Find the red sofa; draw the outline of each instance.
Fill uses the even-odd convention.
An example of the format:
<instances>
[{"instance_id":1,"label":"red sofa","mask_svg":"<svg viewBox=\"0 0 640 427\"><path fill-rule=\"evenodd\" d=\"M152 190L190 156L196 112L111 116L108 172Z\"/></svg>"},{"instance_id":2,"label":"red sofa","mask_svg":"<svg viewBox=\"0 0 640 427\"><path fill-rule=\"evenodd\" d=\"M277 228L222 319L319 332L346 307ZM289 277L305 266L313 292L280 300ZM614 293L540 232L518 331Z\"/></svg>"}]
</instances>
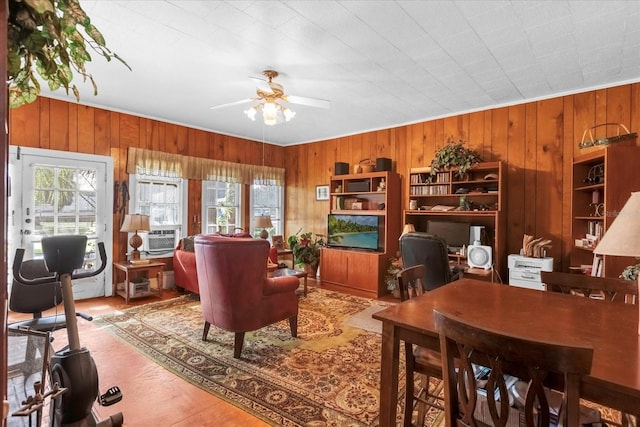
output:
<instances>
[{"instance_id":1,"label":"red sofa","mask_svg":"<svg viewBox=\"0 0 640 427\"><path fill-rule=\"evenodd\" d=\"M194 293L199 294L199 289L196 266L196 259L194 249L194 242L195 236L189 236L179 241L173 256L173 267L175 283L178 288ZM271 246L268 257L272 263L277 264L277 248ZM227 234L217 233L212 235L230 237L251 237L250 233L241 233Z\"/></svg>"}]
</instances>

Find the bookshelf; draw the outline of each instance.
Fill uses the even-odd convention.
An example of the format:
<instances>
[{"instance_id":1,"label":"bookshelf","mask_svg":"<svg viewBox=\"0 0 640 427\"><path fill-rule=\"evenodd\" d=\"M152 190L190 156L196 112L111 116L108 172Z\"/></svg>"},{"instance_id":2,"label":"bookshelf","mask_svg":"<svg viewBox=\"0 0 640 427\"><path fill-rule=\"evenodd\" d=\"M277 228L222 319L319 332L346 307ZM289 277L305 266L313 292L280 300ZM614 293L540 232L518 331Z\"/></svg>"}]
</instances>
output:
<instances>
[{"instance_id":1,"label":"bookshelf","mask_svg":"<svg viewBox=\"0 0 640 427\"><path fill-rule=\"evenodd\" d=\"M464 177L459 177L456 169L438 172L433 176L429 167L409 169L406 199L409 205L404 211L404 222L413 224L417 231L426 231L428 220L437 220L469 223L470 225L485 226L485 244L492 247L495 268L502 277L506 277L506 237L505 216L503 212L506 208L503 187L504 183L503 162L482 162L473 166ZM464 262L464 257L458 259Z\"/></svg>"},{"instance_id":2,"label":"bookshelf","mask_svg":"<svg viewBox=\"0 0 640 427\"><path fill-rule=\"evenodd\" d=\"M584 271L588 267L595 266L599 268L602 276L609 277L618 277L625 267L638 262L632 258L604 256L600 265L594 259L593 250L626 202L632 191L640 191L640 174L630 172L630 167L640 163L640 148L633 144L624 142L606 146L575 157L573 161L572 170L571 235L570 270Z\"/></svg>"}]
</instances>

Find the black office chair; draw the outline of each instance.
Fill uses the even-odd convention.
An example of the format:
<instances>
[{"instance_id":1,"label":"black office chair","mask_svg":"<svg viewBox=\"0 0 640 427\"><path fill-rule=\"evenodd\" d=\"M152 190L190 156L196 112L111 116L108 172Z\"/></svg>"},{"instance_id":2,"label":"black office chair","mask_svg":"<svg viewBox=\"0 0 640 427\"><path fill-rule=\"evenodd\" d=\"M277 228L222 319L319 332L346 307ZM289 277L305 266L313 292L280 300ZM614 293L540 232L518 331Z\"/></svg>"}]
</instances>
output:
<instances>
[{"instance_id":1,"label":"black office chair","mask_svg":"<svg viewBox=\"0 0 640 427\"><path fill-rule=\"evenodd\" d=\"M9 301L9 310L19 313L32 314L32 318L14 323L9 326L15 329L25 329L50 332L67 327L63 309L60 314L42 317L42 313L59 305L63 302L61 283L56 278L54 273L49 272L44 259L30 259L22 262L20 269L21 275L28 280L50 278L50 283L25 284L13 279Z\"/></svg>"},{"instance_id":2,"label":"black office chair","mask_svg":"<svg viewBox=\"0 0 640 427\"><path fill-rule=\"evenodd\" d=\"M424 265L425 269L422 283L425 291L429 291L448 283L461 277L461 274L456 270L452 271L449 263L447 245L443 239L423 232L413 232L402 235L400 239L400 250L403 268L412 267L418 265Z\"/></svg>"}]
</instances>

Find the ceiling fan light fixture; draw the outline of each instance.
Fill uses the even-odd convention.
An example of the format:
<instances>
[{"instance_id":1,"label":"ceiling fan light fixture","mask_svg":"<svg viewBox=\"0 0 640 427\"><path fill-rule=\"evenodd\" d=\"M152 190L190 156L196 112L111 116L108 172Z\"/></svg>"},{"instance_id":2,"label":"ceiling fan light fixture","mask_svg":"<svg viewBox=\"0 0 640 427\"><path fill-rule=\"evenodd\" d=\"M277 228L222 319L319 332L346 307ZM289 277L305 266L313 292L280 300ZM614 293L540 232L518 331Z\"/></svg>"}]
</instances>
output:
<instances>
[{"instance_id":1,"label":"ceiling fan light fixture","mask_svg":"<svg viewBox=\"0 0 640 427\"><path fill-rule=\"evenodd\" d=\"M279 107L275 102L267 101L262 106L264 123L267 125L275 125L277 122L277 115Z\"/></svg>"},{"instance_id":2,"label":"ceiling fan light fixture","mask_svg":"<svg viewBox=\"0 0 640 427\"><path fill-rule=\"evenodd\" d=\"M244 110L244 112L247 116L249 118L253 121L255 121L255 117L257 113L257 107L253 106L247 110Z\"/></svg>"},{"instance_id":3,"label":"ceiling fan light fixture","mask_svg":"<svg viewBox=\"0 0 640 427\"><path fill-rule=\"evenodd\" d=\"M287 122L288 122L295 117L296 113L293 111L285 107L282 109L285 120Z\"/></svg>"}]
</instances>

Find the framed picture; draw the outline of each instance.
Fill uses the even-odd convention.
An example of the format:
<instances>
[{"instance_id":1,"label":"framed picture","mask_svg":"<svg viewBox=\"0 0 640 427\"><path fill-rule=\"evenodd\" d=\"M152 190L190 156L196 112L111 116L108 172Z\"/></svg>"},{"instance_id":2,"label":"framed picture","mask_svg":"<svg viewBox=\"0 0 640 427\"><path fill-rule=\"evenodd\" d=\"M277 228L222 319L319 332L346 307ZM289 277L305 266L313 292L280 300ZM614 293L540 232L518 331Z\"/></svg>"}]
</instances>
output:
<instances>
[{"instance_id":1,"label":"framed picture","mask_svg":"<svg viewBox=\"0 0 640 427\"><path fill-rule=\"evenodd\" d=\"M272 242L273 246L280 250L284 249L284 240L282 235L276 235L272 236Z\"/></svg>"},{"instance_id":2,"label":"framed picture","mask_svg":"<svg viewBox=\"0 0 640 427\"><path fill-rule=\"evenodd\" d=\"M316 188L316 200L329 200L329 185L317 185Z\"/></svg>"}]
</instances>

